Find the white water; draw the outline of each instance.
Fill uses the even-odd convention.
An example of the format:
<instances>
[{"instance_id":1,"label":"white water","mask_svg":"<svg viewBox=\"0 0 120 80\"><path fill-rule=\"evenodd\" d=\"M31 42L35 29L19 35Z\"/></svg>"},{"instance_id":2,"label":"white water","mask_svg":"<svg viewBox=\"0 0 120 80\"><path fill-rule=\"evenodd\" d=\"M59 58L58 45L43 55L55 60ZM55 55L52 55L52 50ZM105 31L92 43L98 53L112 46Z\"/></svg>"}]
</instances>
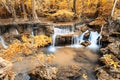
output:
<instances>
[{"instance_id":1,"label":"white water","mask_svg":"<svg viewBox=\"0 0 120 80\"><path fill-rule=\"evenodd\" d=\"M0 36L0 42L3 47L3 48L7 49L8 47L5 43L5 42L2 36Z\"/></svg>"},{"instance_id":2,"label":"white water","mask_svg":"<svg viewBox=\"0 0 120 80\"><path fill-rule=\"evenodd\" d=\"M54 33L52 37L52 45L47 48L45 52L48 53L53 53L57 50L55 49L59 46L56 47L55 45L56 43L56 39L57 35L61 35L74 34L74 30L72 26L71 30L69 27L60 27L62 28L58 27L54 27Z\"/></svg>"},{"instance_id":3,"label":"white water","mask_svg":"<svg viewBox=\"0 0 120 80\"><path fill-rule=\"evenodd\" d=\"M18 36L19 33L17 29L16 28L16 33Z\"/></svg>"},{"instance_id":4,"label":"white water","mask_svg":"<svg viewBox=\"0 0 120 80\"><path fill-rule=\"evenodd\" d=\"M84 35L88 32L90 31L88 30L86 31L80 35L79 40L80 38L80 43L84 42L85 40L84 39Z\"/></svg>"},{"instance_id":5,"label":"white water","mask_svg":"<svg viewBox=\"0 0 120 80\"><path fill-rule=\"evenodd\" d=\"M80 44L85 41L84 38L85 33L90 32L88 30L86 31L80 35L75 35L72 37L72 41L71 44L72 42L71 47L79 48L80 47L84 47Z\"/></svg>"},{"instance_id":6,"label":"white water","mask_svg":"<svg viewBox=\"0 0 120 80\"><path fill-rule=\"evenodd\" d=\"M81 47L80 42L79 35L74 35L72 38L71 47L77 47L75 48L80 47Z\"/></svg>"},{"instance_id":7,"label":"white water","mask_svg":"<svg viewBox=\"0 0 120 80\"><path fill-rule=\"evenodd\" d=\"M32 26L31 29L31 35L34 36L34 31Z\"/></svg>"},{"instance_id":8,"label":"white water","mask_svg":"<svg viewBox=\"0 0 120 80\"><path fill-rule=\"evenodd\" d=\"M60 46L56 46L55 43L56 43L56 39L57 35L66 35L73 34L75 35L73 35L71 43L71 46L65 46L68 47L73 47L77 48L84 47L80 44L85 41L84 38L84 37L87 32L89 32L89 30L88 30L84 32L80 35L79 35L74 34L74 32L74 29L69 30L71 29L68 27L65 28L65 27L58 28L54 27L54 33L52 37L53 42L52 40L52 46L49 47L48 50L49 51L53 53L54 51L55 53L56 48L60 48ZM95 51L99 50L100 46L96 43L98 42L98 37L102 36L96 31L94 32L95 31L90 31L90 34L89 39L87 40L89 40L91 44L86 47L92 50L96 50Z\"/></svg>"},{"instance_id":9,"label":"white water","mask_svg":"<svg viewBox=\"0 0 120 80\"><path fill-rule=\"evenodd\" d=\"M56 47L51 45L52 46L47 47L47 50L46 48L45 53L54 53L56 51Z\"/></svg>"},{"instance_id":10,"label":"white water","mask_svg":"<svg viewBox=\"0 0 120 80\"><path fill-rule=\"evenodd\" d=\"M97 44L98 40L98 37L102 36L96 31L95 32L91 31L89 38L89 40L91 43L87 48L91 49L92 50L99 50L100 46Z\"/></svg>"},{"instance_id":11,"label":"white water","mask_svg":"<svg viewBox=\"0 0 120 80\"><path fill-rule=\"evenodd\" d=\"M54 33L52 37L52 41L53 39L52 44L54 46L55 46L56 38L57 35L61 35L74 34L74 29L73 28L71 29L68 27L63 27L61 28L63 29L54 27Z\"/></svg>"}]
</instances>

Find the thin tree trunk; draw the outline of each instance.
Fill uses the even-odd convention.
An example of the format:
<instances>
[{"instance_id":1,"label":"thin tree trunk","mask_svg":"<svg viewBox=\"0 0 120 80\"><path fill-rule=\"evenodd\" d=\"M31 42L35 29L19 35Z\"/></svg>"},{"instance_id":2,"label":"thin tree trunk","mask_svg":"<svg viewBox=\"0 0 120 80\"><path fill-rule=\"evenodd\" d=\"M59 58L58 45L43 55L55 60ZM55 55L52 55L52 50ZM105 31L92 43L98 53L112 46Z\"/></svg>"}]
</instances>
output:
<instances>
[{"instance_id":1,"label":"thin tree trunk","mask_svg":"<svg viewBox=\"0 0 120 80\"><path fill-rule=\"evenodd\" d=\"M32 14L33 20L38 20L38 18L35 8L35 0L31 0L32 6Z\"/></svg>"},{"instance_id":2,"label":"thin tree trunk","mask_svg":"<svg viewBox=\"0 0 120 80\"><path fill-rule=\"evenodd\" d=\"M10 14L11 12L9 8L3 1L4 0L2 0L2 4L6 9Z\"/></svg>"},{"instance_id":3,"label":"thin tree trunk","mask_svg":"<svg viewBox=\"0 0 120 80\"><path fill-rule=\"evenodd\" d=\"M16 12L15 9L15 2L11 2L10 0L7 0L7 3L11 12L13 19L14 20L18 19L17 18Z\"/></svg>"},{"instance_id":4,"label":"thin tree trunk","mask_svg":"<svg viewBox=\"0 0 120 80\"><path fill-rule=\"evenodd\" d=\"M13 19L16 20L17 18L17 17L14 5L12 7L12 11Z\"/></svg>"},{"instance_id":5,"label":"thin tree trunk","mask_svg":"<svg viewBox=\"0 0 120 80\"><path fill-rule=\"evenodd\" d=\"M24 19L27 19L27 14L25 9L25 5L21 3L22 5L23 13Z\"/></svg>"},{"instance_id":6,"label":"thin tree trunk","mask_svg":"<svg viewBox=\"0 0 120 80\"><path fill-rule=\"evenodd\" d=\"M111 13L111 17L113 17L116 5L117 5L117 0L115 0L113 8Z\"/></svg>"},{"instance_id":7,"label":"thin tree trunk","mask_svg":"<svg viewBox=\"0 0 120 80\"><path fill-rule=\"evenodd\" d=\"M74 0L73 3L73 11L76 15L76 1L78 0Z\"/></svg>"}]
</instances>

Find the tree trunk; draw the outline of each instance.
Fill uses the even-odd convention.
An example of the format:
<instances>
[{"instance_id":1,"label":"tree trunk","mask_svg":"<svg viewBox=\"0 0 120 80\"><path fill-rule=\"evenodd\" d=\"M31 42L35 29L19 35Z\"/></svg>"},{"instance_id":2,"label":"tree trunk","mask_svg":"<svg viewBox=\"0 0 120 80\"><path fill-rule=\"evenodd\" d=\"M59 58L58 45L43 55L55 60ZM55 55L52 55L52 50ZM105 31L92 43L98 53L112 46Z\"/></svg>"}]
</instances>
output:
<instances>
[{"instance_id":1,"label":"tree trunk","mask_svg":"<svg viewBox=\"0 0 120 80\"><path fill-rule=\"evenodd\" d=\"M27 14L25 9L25 5L22 3L21 2L23 13L24 19L27 19Z\"/></svg>"},{"instance_id":2,"label":"tree trunk","mask_svg":"<svg viewBox=\"0 0 120 80\"><path fill-rule=\"evenodd\" d=\"M78 0L74 0L73 3L73 11L76 15L76 1Z\"/></svg>"},{"instance_id":3,"label":"tree trunk","mask_svg":"<svg viewBox=\"0 0 120 80\"><path fill-rule=\"evenodd\" d=\"M16 20L17 18L16 11L14 5L14 3L12 7L12 12L13 20Z\"/></svg>"},{"instance_id":4,"label":"tree trunk","mask_svg":"<svg viewBox=\"0 0 120 80\"><path fill-rule=\"evenodd\" d=\"M35 8L35 0L31 0L32 6L32 14L33 20L38 20L38 18Z\"/></svg>"},{"instance_id":5,"label":"tree trunk","mask_svg":"<svg viewBox=\"0 0 120 80\"><path fill-rule=\"evenodd\" d=\"M116 5L117 5L117 1L119 0L115 0L113 8L111 13L111 17L113 17Z\"/></svg>"}]
</instances>

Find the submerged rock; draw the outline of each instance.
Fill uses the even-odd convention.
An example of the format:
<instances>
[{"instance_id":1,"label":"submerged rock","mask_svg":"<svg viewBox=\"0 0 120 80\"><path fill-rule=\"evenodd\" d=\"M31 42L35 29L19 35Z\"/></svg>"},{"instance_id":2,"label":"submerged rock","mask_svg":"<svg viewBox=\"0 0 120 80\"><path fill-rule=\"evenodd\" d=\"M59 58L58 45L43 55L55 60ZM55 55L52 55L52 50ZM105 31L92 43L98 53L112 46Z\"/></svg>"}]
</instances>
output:
<instances>
[{"instance_id":1,"label":"submerged rock","mask_svg":"<svg viewBox=\"0 0 120 80\"><path fill-rule=\"evenodd\" d=\"M86 41L81 43L81 45L85 46L86 47L91 44L89 40Z\"/></svg>"},{"instance_id":2,"label":"submerged rock","mask_svg":"<svg viewBox=\"0 0 120 80\"><path fill-rule=\"evenodd\" d=\"M90 35L90 32L87 32L86 34L85 32L84 39L87 39L87 41Z\"/></svg>"},{"instance_id":3,"label":"submerged rock","mask_svg":"<svg viewBox=\"0 0 120 80\"><path fill-rule=\"evenodd\" d=\"M56 80L56 76L57 72L58 71L56 67L49 67L45 66L42 66L35 68L35 70L31 71L29 75L30 75L30 80Z\"/></svg>"}]
</instances>

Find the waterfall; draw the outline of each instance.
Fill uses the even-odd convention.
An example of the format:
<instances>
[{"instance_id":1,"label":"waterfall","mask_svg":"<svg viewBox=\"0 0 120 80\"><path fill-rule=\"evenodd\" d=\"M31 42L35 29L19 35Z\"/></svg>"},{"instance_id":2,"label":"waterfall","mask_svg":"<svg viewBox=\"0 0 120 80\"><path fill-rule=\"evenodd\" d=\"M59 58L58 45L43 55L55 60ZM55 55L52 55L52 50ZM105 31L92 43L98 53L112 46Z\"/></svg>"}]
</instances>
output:
<instances>
[{"instance_id":1,"label":"waterfall","mask_svg":"<svg viewBox=\"0 0 120 80\"><path fill-rule=\"evenodd\" d=\"M34 36L34 31L32 25L31 28L31 35Z\"/></svg>"},{"instance_id":2,"label":"waterfall","mask_svg":"<svg viewBox=\"0 0 120 80\"><path fill-rule=\"evenodd\" d=\"M88 32L90 31L88 30L86 31L80 35L79 40L80 38L80 43L84 42L84 35Z\"/></svg>"},{"instance_id":3,"label":"waterfall","mask_svg":"<svg viewBox=\"0 0 120 80\"><path fill-rule=\"evenodd\" d=\"M61 28L57 27L54 27L54 33L52 37L52 41L53 39L52 44L54 46L55 46L56 36L59 35L60 35L73 34L75 32L73 31L74 29L71 30L69 27L59 27Z\"/></svg>"},{"instance_id":4,"label":"waterfall","mask_svg":"<svg viewBox=\"0 0 120 80\"><path fill-rule=\"evenodd\" d=\"M0 36L0 43L2 44L3 48L7 49L9 47L7 46L6 46L5 42L2 36Z\"/></svg>"},{"instance_id":5,"label":"waterfall","mask_svg":"<svg viewBox=\"0 0 120 80\"><path fill-rule=\"evenodd\" d=\"M54 48L58 47L60 47L55 45L56 43L56 38L59 34L59 36L62 35L68 35L72 34L73 35L71 41L71 46L66 46L68 47L72 47L79 48L84 46L80 44L84 42L87 40L83 38L85 38L85 34L89 32L89 30L87 30L80 35L74 33L74 28L73 27L69 28L71 27L54 27L54 33L52 37L52 45L48 47L47 51L48 50L50 52L55 52L56 49ZM95 31L90 31L90 35L88 40L89 40L91 44L86 47L92 50L98 50L100 46L96 43L98 43L98 37L100 37L100 35L97 31L93 32Z\"/></svg>"},{"instance_id":6,"label":"waterfall","mask_svg":"<svg viewBox=\"0 0 120 80\"><path fill-rule=\"evenodd\" d=\"M52 39L52 45L55 46L56 36L56 35L55 33L52 37L53 41Z\"/></svg>"},{"instance_id":7,"label":"waterfall","mask_svg":"<svg viewBox=\"0 0 120 80\"><path fill-rule=\"evenodd\" d=\"M72 43L71 47L77 47L75 48L80 47L80 42L79 35L74 35L72 39Z\"/></svg>"},{"instance_id":8,"label":"waterfall","mask_svg":"<svg viewBox=\"0 0 120 80\"><path fill-rule=\"evenodd\" d=\"M88 30L86 31L80 35L73 35L71 45L71 47L75 47L78 48L83 46L81 45L80 45L83 41L84 43L84 37L85 33L90 32Z\"/></svg>"},{"instance_id":9,"label":"waterfall","mask_svg":"<svg viewBox=\"0 0 120 80\"><path fill-rule=\"evenodd\" d=\"M17 29L15 30L17 35L19 35L19 33Z\"/></svg>"},{"instance_id":10,"label":"waterfall","mask_svg":"<svg viewBox=\"0 0 120 80\"><path fill-rule=\"evenodd\" d=\"M100 35L97 31L93 32L92 30L90 33L89 40L91 43L87 48L91 49L92 50L99 50L99 47L101 47L97 44L98 40L97 40Z\"/></svg>"},{"instance_id":11,"label":"waterfall","mask_svg":"<svg viewBox=\"0 0 120 80\"><path fill-rule=\"evenodd\" d=\"M54 53L56 50L56 45L55 47L56 41L57 34L58 35L62 35L73 34L74 32L74 28L73 27L69 28L71 27L55 27L54 25L53 29L54 27L54 33L52 37L52 45L48 47L47 48L45 51L45 53ZM76 40L77 40L77 39L76 38ZM58 47L58 46L57 45L57 47Z\"/></svg>"},{"instance_id":12,"label":"waterfall","mask_svg":"<svg viewBox=\"0 0 120 80\"><path fill-rule=\"evenodd\" d=\"M54 34L59 35L72 34L73 33L73 29L72 32L68 27L58 28L54 27Z\"/></svg>"}]
</instances>

